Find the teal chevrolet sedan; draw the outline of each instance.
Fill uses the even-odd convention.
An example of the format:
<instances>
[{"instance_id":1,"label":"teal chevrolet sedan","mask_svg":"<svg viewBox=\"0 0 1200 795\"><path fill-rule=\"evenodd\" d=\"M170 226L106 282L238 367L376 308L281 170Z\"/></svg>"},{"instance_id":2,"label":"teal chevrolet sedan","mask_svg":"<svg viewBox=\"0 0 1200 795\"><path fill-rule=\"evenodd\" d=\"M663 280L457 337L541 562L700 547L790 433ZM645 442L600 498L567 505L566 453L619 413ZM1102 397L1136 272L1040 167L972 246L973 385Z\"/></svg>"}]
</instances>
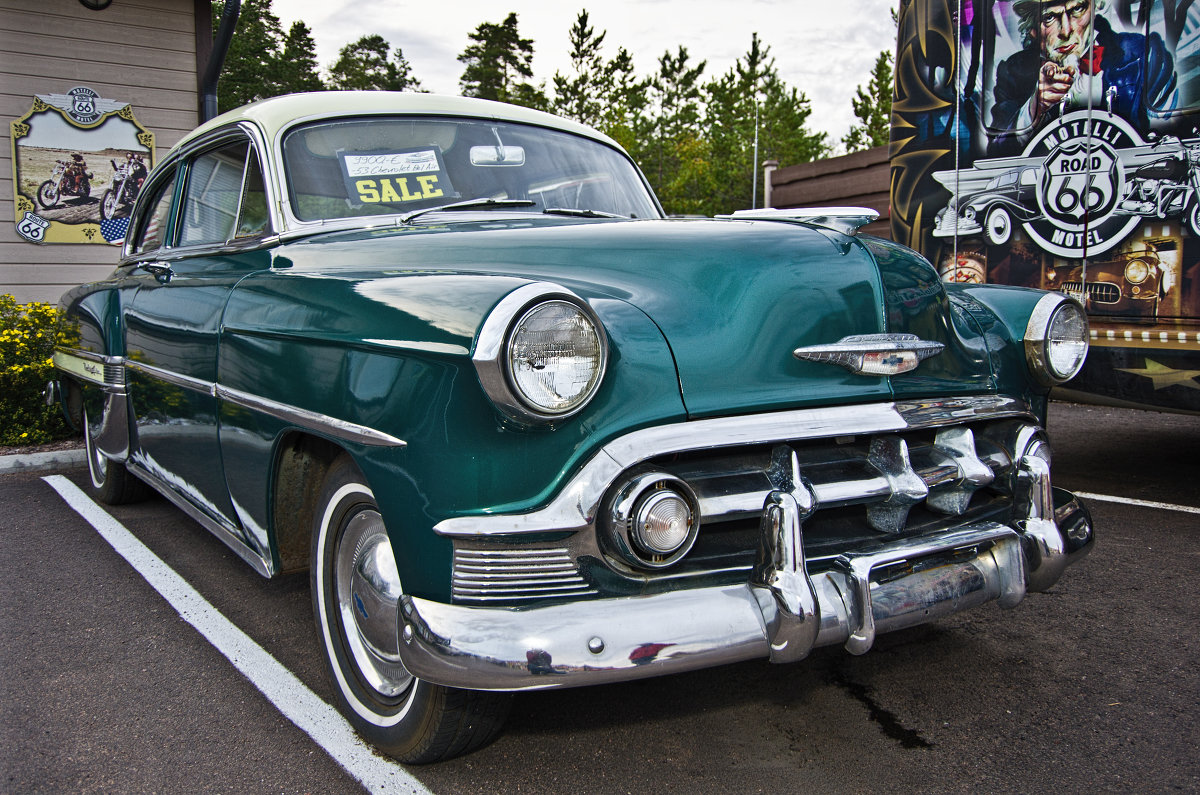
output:
<instances>
[{"instance_id":1,"label":"teal chevrolet sedan","mask_svg":"<svg viewBox=\"0 0 1200 795\"><path fill-rule=\"evenodd\" d=\"M628 154L600 132L541 112L479 100L408 93L350 92L278 96L217 117L183 139L150 173L133 211L121 261L109 278L66 293L52 393L85 436L91 486L100 501L122 504L156 490L223 541L262 576L309 571L316 627L340 710L381 751L415 764L471 752L499 734L512 692L632 680L757 658L787 664L831 644L862 655L879 635L992 601L1012 608L1031 591L1046 591L1094 542L1089 512L1071 493L1052 487L1046 426L1047 392L1079 371L1088 350L1083 309L1065 294L993 286L941 284L933 267L913 250L857 232L874 214L857 208L746 211L715 219L669 219Z\"/></svg>"}]
</instances>

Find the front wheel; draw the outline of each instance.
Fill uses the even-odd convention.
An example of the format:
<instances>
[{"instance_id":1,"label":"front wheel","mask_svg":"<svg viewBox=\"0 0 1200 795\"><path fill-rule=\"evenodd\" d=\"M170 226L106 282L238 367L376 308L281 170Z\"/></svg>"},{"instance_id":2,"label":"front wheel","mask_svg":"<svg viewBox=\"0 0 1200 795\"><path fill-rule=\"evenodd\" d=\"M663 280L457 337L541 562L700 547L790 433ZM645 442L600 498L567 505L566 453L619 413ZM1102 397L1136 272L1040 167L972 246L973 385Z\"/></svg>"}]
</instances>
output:
<instances>
[{"instance_id":1,"label":"front wheel","mask_svg":"<svg viewBox=\"0 0 1200 795\"><path fill-rule=\"evenodd\" d=\"M431 684L411 676L401 662L398 605L403 594L391 542L374 496L350 458L342 456L330 467L314 519L311 570L311 582L316 625L340 709L362 736L386 753L405 763L431 763L469 752L491 741L501 730L511 701L508 695L457 689Z\"/></svg>"},{"instance_id":2,"label":"front wheel","mask_svg":"<svg viewBox=\"0 0 1200 795\"><path fill-rule=\"evenodd\" d=\"M43 209L48 209L54 206L57 202L59 197L59 193L57 185L53 180L45 180L39 187L37 193L37 200Z\"/></svg>"},{"instance_id":3,"label":"front wheel","mask_svg":"<svg viewBox=\"0 0 1200 795\"><path fill-rule=\"evenodd\" d=\"M108 220L112 219L116 212L118 207L118 198L117 191L111 189L104 191L100 204L100 216L102 220Z\"/></svg>"},{"instance_id":4,"label":"front wheel","mask_svg":"<svg viewBox=\"0 0 1200 795\"><path fill-rule=\"evenodd\" d=\"M1200 237L1200 200L1193 200L1193 201L1187 213L1187 221L1190 232L1194 236Z\"/></svg>"}]
</instances>

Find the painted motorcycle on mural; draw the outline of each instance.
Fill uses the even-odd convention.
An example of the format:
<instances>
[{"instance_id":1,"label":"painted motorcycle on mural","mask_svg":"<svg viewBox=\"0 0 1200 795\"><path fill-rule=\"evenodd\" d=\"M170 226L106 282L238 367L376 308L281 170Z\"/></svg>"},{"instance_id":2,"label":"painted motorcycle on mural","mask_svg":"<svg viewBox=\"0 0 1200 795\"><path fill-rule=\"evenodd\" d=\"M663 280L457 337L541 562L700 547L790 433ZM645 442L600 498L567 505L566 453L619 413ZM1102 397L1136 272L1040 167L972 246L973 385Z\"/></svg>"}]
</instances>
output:
<instances>
[{"instance_id":1,"label":"painted motorcycle on mural","mask_svg":"<svg viewBox=\"0 0 1200 795\"><path fill-rule=\"evenodd\" d=\"M123 208L126 216L136 200L148 171L140 155L129 155L123 164L119 164L114 160L110 160L115 173L111 186L103 195L100 204L100 215L103 220L113 219Z\"/></svg>"},{"instance_id":2,"label":"painted motorcycle on mural","mask_svg":"<svg viewBox=\"0 0 1200 795\"><path fill-rule=\"evenodd\" d=\"M92 173L88 171L86 162L81 155L76 153L71 156L71 160L58 160L50 179L42 182L37 191L37 200L43 209L49 209L58 204L60 200L66 197L85 199L90 197Z\"/></svg>"},{"instance_id":3,"label":"painted motorcycle on mural","mask_svg":"<svg viewBox=\"0 0 1200 795\"><path fill-rule=\"evenodd\" d=\"M1152 149L1157 150L1161 147L1174 146L1176 150L1135 168L1129 181L1128 192L1118 207L1121 213L1159 219L1176 218L1184 220L1192 234L1200 236L1200 139L1190 139L1185 142L1172 135L1165 135L1152 145Z\"/></svg>"}]
</instances>

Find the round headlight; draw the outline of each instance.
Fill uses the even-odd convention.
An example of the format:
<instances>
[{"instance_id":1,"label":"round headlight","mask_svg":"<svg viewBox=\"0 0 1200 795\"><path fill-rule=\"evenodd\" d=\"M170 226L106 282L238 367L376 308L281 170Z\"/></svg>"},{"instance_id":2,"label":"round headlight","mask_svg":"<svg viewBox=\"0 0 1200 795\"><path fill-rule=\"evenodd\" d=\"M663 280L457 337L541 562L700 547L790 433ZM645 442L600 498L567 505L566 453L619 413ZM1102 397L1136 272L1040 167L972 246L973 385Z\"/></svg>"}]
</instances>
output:
<instances>
[{"instance_id":1,"label":"round headlight","mask_svg":"<svg viewBox=\"0 0 1200 795\"><path fill-rule=\"evenodd\" d=\"M1150 274L1150 268L1146 261L1139 259L1134 259L1129 262L1125 269L1125 278L1131 284L1140 284L1148 279Z\"/></svg>"},{"instance_id":2,"label":"round headlight","mask_svg":"<svg viewBox=\"0 0 1200 795\"><path fill-rule=\"evenodd\" d=\"M604 343L597 325L579 306L565 300L552 300L532 306L515 324L509 338L507 361L509 376L519 399L535 412L550 415L565 415L582 406L592 395L600 382L604 365Z\"/></svg>"},{"instance_id":3,"label":"round headlight","mask_svg":"<svg viewBox=\"0 0 1200 795\"><path fill-rule=\"evenodd\" d=\"M1082 367L1088 350L1088 325L1085 313L1078 303L1059 294L1050 293L1040 300L1030 318L1025 337L1026 354L1031 370L1041 383L1050 386L1062 383L1074 377Z\"/></svg>"}]
</instances>

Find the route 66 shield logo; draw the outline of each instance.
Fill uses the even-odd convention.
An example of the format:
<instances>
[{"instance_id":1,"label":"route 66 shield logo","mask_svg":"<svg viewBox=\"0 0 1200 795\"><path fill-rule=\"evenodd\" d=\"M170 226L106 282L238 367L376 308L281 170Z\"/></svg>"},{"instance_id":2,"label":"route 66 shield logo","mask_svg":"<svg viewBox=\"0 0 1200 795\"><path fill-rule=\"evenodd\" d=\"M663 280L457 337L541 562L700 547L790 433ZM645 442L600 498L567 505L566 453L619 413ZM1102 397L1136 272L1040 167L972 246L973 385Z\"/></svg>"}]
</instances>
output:
<instances>
[{"instance_id":1,"label":"route 66 shield logo","mask_svg":"<svg viewBox=\"0 0 1200 795\"><path fill-rule=\"evenodd\" d=\"M45 231L50 225L49 221L36 215L30 211L26 211L23 218L17 225L17 231L21 236L30 241L36 243L44 242Z\"/></svg>"},{"instance_id":2,"label":"route 66 shield logo","mask_svg":"<svg viewBox=\"0 0 1200 795\"><path fill-rule=\"evenodd\" d=\"M1100 219L1111 211L1117 200L1116 181L1116 159L1106 145L1077 140L1054 149L1045 162L1042 193L1045 215L1068 224L1081 224L1086 214Z\"/></svg>"}]
</instances>

